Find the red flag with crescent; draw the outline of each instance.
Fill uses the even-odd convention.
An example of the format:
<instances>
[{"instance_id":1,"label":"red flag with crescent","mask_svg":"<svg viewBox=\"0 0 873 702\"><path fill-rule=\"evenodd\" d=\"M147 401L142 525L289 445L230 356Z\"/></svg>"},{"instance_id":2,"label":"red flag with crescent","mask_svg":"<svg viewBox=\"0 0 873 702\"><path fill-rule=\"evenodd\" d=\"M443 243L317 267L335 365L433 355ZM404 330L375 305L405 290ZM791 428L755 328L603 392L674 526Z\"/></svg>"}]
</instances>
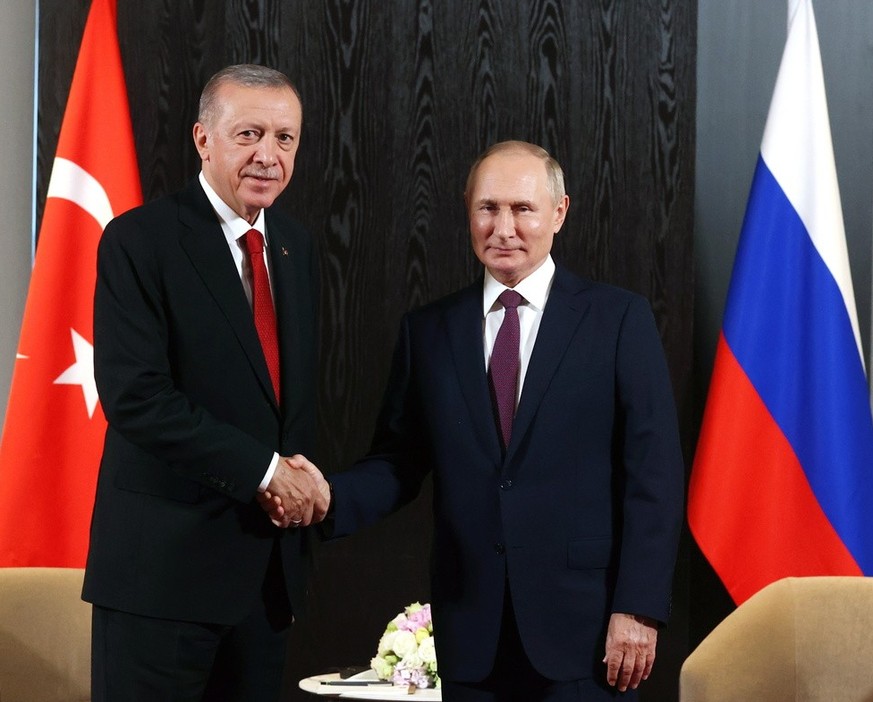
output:
<instances>
[{"instance_id":1,"label":"red flag with crescent","mask_svg":"<svg viewBox=\"0 0 873 702\"><path fill-rule=\"evenodd\" d=\"M0 449L0 566L83 567L87 553L89 526L106 423L99 402L93 370L93 301L96 273L96 250L103 228L111 218L143 202L116 26L116 0L94 0L88 15L54 159L24 315Z\"/></svg>"}]
</instances>

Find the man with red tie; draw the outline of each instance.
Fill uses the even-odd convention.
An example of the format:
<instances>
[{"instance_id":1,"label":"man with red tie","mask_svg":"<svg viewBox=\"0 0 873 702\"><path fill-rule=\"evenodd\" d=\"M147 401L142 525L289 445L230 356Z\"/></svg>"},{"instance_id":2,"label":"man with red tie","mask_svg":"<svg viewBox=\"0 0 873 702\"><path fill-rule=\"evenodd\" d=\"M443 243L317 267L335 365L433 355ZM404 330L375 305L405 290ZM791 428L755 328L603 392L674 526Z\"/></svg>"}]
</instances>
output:
<instances>
[{"instance_id":1,"label":"man with red tie","mask_svg":"<svg viewBox=\"0 0 873 702\"><path fill-rule=\"evenodd\" d=\"M473 249L486 270L472 286L408 314L403 320L382 410L370 454L351 469L333 476L333 535L346 535L384 516L415 496L426 473L433 472L434 550L431 597L443 699L447 702L541 701L631 699L653 666L659 625L668 619L672 578L682 518L683 466L670 381L658 332L648 303L638 295L577 277L554 263L549 251L570 206L559 164L539 146L507 141L488 149L471 168L465 195Z\"/></svg>"},{"instance_id":2,"label":"man with red tie","mask_svg":"<svg viewBox=\"0 0 873 702\"><path fill-rule=\"evenodd\" d=\"M298 224L271 206L292 176L302 125L302 107L295 88L284 74L261 66L243 65L222 69L205 86L193 134L203 171L184 190L123 214L107 226L99 246L95 312L95 375L108 426L94 510L83 597L93 603L93 700L278 700L291 615L302 608L308 550L303 529L277 529L257 502L266 491L281 498L292 524L305 525L322 517L327 508L319 478L297 468L295 454L313 451L315 434L317 262L309 234Z\"/></svg>"}]
</instances>

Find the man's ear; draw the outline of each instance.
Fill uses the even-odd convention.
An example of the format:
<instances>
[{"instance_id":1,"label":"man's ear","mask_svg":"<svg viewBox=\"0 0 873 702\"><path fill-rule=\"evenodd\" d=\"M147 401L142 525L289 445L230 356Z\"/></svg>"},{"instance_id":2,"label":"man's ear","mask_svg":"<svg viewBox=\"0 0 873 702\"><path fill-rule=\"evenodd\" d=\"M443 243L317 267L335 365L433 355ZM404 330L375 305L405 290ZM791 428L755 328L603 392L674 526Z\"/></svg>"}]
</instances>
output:
<instances>
[{"instance_id":1,"label":"man's ear","mask_svg":"<svg viewBox=\"0 0 873 702\"><path fill-rule=\"evenodd\" d=\"M562 227L566 217L569 207L569 196L565 194L558 203L555 209L555 217L554 224L555 228L554 233L558 233Z\"/></svg>"},{"instance_id":2,"label":"man's ear","mask_svg":"<svg viewBox=\"0 0 873 702\"><path fill-rule=\"evenodd\" d=\"M202 161L207 161L209 152L208 143L209 139L206 129L202 123L196 122L193 128L193 137L196 148Z\"/></svg>"}]
</instances>

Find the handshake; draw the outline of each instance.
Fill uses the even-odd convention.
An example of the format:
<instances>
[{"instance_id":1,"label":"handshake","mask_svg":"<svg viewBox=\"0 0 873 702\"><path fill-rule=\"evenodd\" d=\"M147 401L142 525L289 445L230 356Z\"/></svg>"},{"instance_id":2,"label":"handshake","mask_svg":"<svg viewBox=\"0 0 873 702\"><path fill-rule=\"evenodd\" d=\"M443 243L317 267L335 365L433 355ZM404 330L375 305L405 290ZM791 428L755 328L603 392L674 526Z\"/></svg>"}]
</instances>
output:
<instances>
[{"instance_id":1,"label":"handshake","mask_svg":"<svg viewBox=\"0 0 873 702\"><path fill-rule=\"evenodd\" d=\"M327 514L331 499L330 486L318 468L302 455L298 454L290 457L280 457L274 474L265 492L258 494L257 499L260 505L275 525L282 528L304 526L321 522Z\"/></svg>"}]
</instances>

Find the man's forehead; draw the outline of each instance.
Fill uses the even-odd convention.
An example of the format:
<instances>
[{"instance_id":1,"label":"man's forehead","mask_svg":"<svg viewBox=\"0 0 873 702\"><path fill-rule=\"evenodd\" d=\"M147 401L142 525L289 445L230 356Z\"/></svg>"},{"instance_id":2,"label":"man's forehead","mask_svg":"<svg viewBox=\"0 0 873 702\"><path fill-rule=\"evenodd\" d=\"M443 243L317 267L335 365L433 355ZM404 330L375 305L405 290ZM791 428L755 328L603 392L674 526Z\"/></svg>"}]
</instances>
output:
<instances>
[{"instance_id":1,"label":"man's forehead","mask_svg":"<svg viewBox=\"0 0 873 702\"><path fill-rule=\"evenodd\" d=\"M482 161L476 170L475 177L477 181L503 175L513 175L517 177L523 176L532 180L543 179L547 178L545 163L540 159L530 154L519 151L512 151L493 154Z\"/></svg>"},{"instance_id":2,"label":"man's forehead","mask_svg":"<svg viewBox=\"0 0 873 702\"><path fill-rule=\"evenodd\" d=\"M488 167L478 170L472 188L472 193L475 199L508 199L522 200L534 198L539 191L547 186L545 172L541 173L535 168L502 168L496 163L493 168Z\"/></svg>"},{"instance_id":3,"label":"man's forehead","mask_svg":"<svg viewBox=\"0 0 873 702\"><path fill-rule=\"evenodd\" d=\"M481 161L479 168L480 170L484 167L493 167L511 162L518 167L532 170L537 172L541 171L545 172L545 164L544 160L529 152L519 148L510 148L492 153Z\"/></svg>"},{"instance_id":4,"label":"man's forehead","mask_svg":"<svg viewBox=\"0 0 873 702\"><path fill-rule=\"evenodd\" d=\"M218 104L224 113L231 114L246 111L283 111L298 118L303 112L298 98L290 88L276 87L252 87L233 84L222 86L217 97Z\"/></svg>"},{"instance_id":5,"label":"man's forehead","mask_svg":"<svg viewBox=\"0 0 873 702\"><path fill-rule=\"evenodd\" d=\"M302 130L302 117L299 112L295 115L287 111L279 111L264 109L260 110L255 108L235 109L229 107L219 113L216 118L207 128L213 130L224 133L233 133L240 130L253 129L279 133L299 134Z\"/></svg>"}]
</instances>

